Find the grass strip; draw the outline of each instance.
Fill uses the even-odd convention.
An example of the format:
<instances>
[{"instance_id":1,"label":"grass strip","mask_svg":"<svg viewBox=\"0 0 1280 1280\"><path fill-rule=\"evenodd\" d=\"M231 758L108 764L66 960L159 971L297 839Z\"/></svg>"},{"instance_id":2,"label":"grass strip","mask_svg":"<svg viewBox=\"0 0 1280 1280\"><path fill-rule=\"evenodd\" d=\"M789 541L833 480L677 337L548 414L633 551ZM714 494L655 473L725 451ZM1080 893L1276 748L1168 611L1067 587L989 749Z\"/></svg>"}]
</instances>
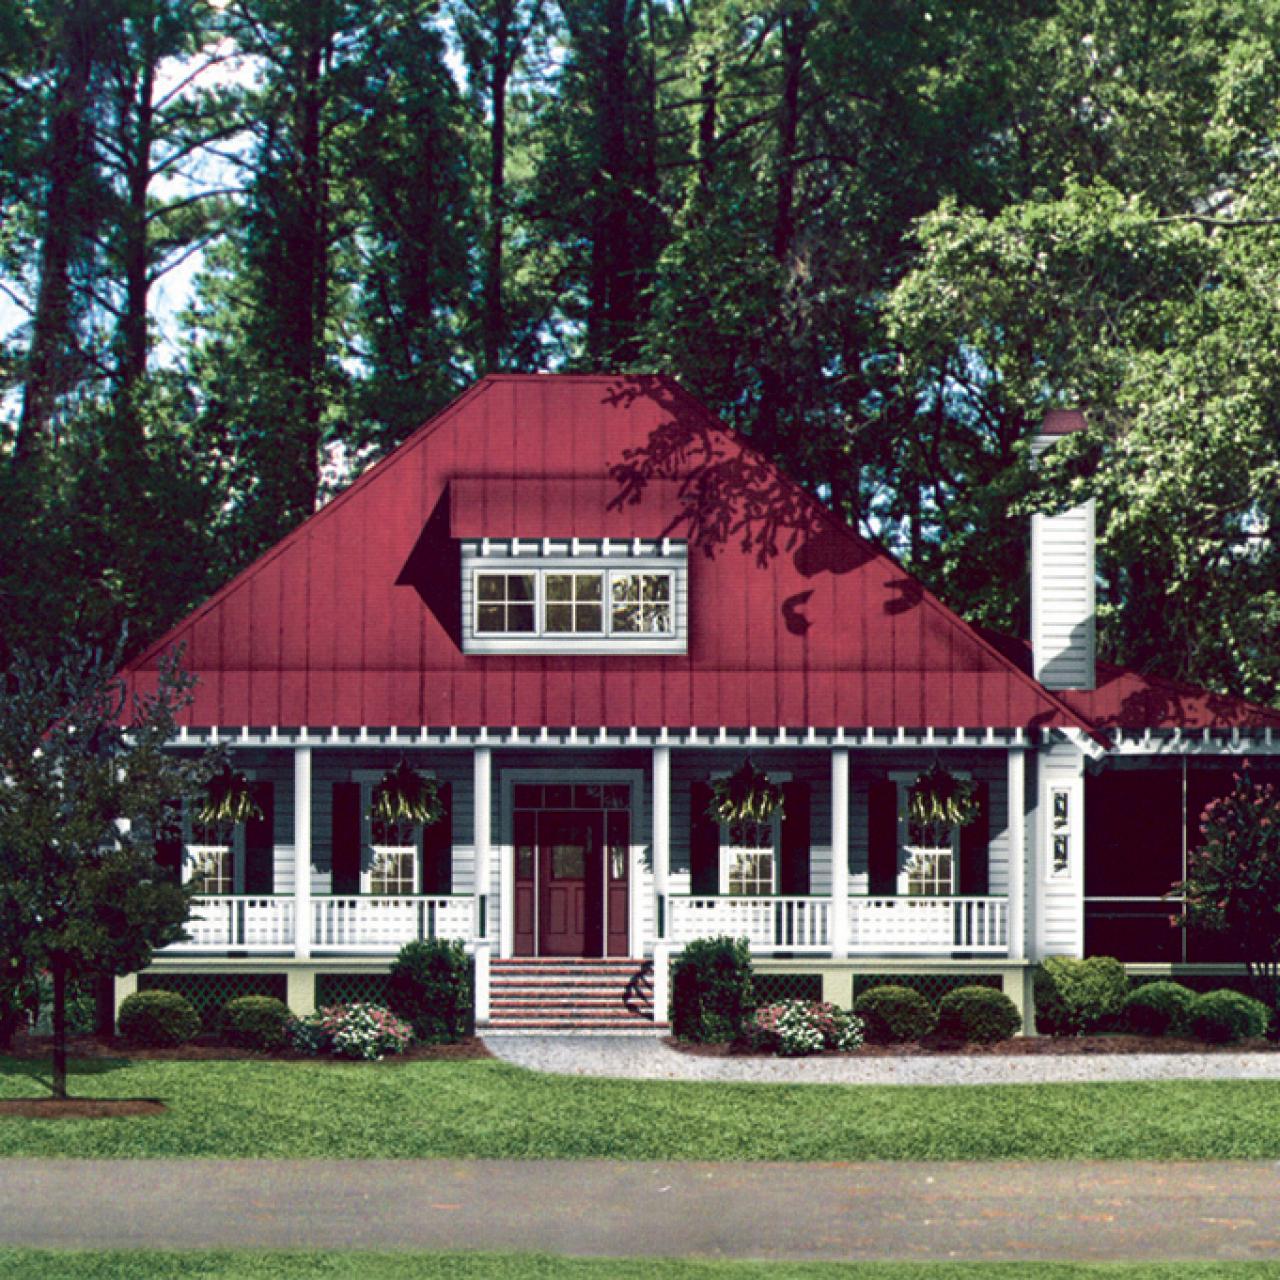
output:
<instances>
[{"instance_id":1,"label":"grass strip","mask_svg":"<svg viewBox=\"0 0 1280 1280\"><path fill-rule=\"evenodd\" d=\"M85 1097L161 1097L170 1108L164 1115L111 1120L0 1119L0 1156L295 1158L572 1158L818 1161L827 1160L1275 1159L1280 1156L1280 1081L1220 1081L936 1087L894 1087L622 1081L542 1075L494 1061L349 1064L256 1061L131 1063L122 1059L76 1063L70 1090ZM0 1058L0 1097L41 1096L45 1091L37 1064Z\"/></svg>"},{"instance_id":2,"label":"grass strip","mask_svg":"<svg viewBox=\"0 0 1280 1280\"><path fill-rule=\"evenodd\" d=\"M0 1249L0 1277L21 1277L25 1280L167 1280L171 1277L192 1277L201 1280L586 1280L804 1280L1080 1280L1280 1280L1280 1263L1175 1263L1087 1264L1018 1261L1009 1263L761 1263L732 1261L577 1259L535 1254L419 1253L402 1254L229 1251L172 1252L128 1251L57 1251Z\"/></svg>"}]
</instances>

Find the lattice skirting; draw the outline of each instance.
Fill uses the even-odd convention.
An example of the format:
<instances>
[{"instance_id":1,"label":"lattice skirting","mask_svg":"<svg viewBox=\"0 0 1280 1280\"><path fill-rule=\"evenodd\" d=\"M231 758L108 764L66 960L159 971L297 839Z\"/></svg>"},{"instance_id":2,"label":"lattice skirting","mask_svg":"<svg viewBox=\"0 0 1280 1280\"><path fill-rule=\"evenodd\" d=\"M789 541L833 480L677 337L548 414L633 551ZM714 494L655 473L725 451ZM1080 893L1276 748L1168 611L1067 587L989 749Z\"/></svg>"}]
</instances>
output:
<instances>
[{"instance_id":1,"label":"lattice skirting","mask_svg":"<svg viewBox=\"0 0 1280 1280\"><path fill-rule=\"evenodd\" d=\"M800 972L788 973L756 973L753 978L757 1003L762 1006L790 999L821 1001L823 985L821 975Z\"/></svg>"},{"instance_id":2,"label":"lattice skirting","mask_svg":"<svg viewBox=\"0 0 1280 1280\"><path fill-rule=\"evenodd\" d=\"M283 974L230 973L143 973L138 976L138 990L166 990L174 992L189 1000L200 1016L205 1030L216 1030L222 1010L229 1000L246 995L264 995L287 1001L287 977Z\"/></svg>"},{"instance_id":3,"label":"lattice skirting","mask_svg":"<svg viewBox=\"0 0 1280 1280\"><path fill-rule=\"evenodd\" d=\"M382 1005L386 1003L389 974L362 972L358 973L320 973L316 975L316 986L315 997L317 1008L356 1002L364 1002Z\"/></svg>"}]
</instances>

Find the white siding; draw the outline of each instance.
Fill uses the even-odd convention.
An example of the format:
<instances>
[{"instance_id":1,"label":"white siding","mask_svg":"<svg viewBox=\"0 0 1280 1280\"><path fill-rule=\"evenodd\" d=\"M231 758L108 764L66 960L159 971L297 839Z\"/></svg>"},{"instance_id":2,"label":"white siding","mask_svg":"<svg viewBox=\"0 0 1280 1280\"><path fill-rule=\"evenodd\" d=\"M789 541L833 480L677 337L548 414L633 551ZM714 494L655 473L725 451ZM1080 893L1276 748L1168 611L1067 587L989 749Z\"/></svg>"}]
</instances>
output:
<instances>
[{"instance_id":1,"label":"white siding","mask_svg":"<svg viewBox=\"0 0 1280 1280\"><path fill-rule=\"evenodd\" d=\"M1095 503L1092 499L1083 505L1058 515L1033 514L1031 532L1032 646L1036 678L1051 689L1092 689L1095 684Z\"/></svg>"},{"instance_id":2,"label":"white siding","mask_svg":"<svg viewBox=\"0 0 1280 1280\"><path fill-rule=\"evenodd\" d=\"M1046 955L1083 955L1083 918L1084 820L1083 753L1072 743L1055 743L1043 750L1039 757L1039 782L1035 815L1033 847L1035 851L1034 890L1038 903L1037 923L1038 953L1033 959ZM1055 878L1051 873L1051 843L1048 837L1046 808L1049 791L1055 785L1072 787L1075 809L1071 875Z\"/></svg>"}]
</instances>

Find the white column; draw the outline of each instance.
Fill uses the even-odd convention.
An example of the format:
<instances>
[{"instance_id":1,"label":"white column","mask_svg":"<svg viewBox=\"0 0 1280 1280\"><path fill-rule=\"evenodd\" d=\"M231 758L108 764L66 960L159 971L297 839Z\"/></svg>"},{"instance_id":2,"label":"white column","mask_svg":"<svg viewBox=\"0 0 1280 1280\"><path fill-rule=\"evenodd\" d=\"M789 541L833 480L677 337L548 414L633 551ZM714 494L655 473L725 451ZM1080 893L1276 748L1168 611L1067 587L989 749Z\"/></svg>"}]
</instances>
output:
<instances>
[{"instance_id":1,"label":"white column","mask_svg":"<svg viewBox=\"0 0 1280 1280\"><path fill-rule=\"evenodd\" d=\"M299 959L310 958L312 942L312 910L311 887L312 849L311 827L312 781L311 747L297 747L294 751L294 852L295 864L294 887L295 931L295 956Z\"/></svg>"},{"instance_id":2,"label":"white column","mask_svg":"<svg viewBox=\"0 0 1280 1280\"><path fill-rule=\"evenodd\" d=\"M844 958L848 952L849 907L848 902L849 802L849 756L847 747L833 747L831 755L831 876L832 912L830 934L832 958Z\"/></svg>"},{"instance_id":3,"label":"white column","mask_svg":"<svg viewBox=\"0 0 1280 1280\"><path fill-rule=\"evenodd\" d=\"M477 938L488 938L492 928L490 895L491 861L491 747L477 745L473 754L475 892L475 929Z\"/></svg>"},{"instance_id":4,"label":"white column","mask_svg":"<svg viewBox=\"0 0 1280 1280\"><path fill-rule=\"evenodd\" d=\"M1025 757L1022 749L1010 748L1007 757L1007 821L1009 858L1008 875L1008 901L1009 959L1020 960L1025 956L1026 912L1025 770Z\"/></svg>"},{"instance_id":5,"label":"white column","mask_svg":"<svg viewBox=\"0 0 1280 1280\"><path fill-rule=\"evenodd\" d=\"M660 745L653 748L652 768L653 782L652 811L653 873L655 901L654 929L656 943L670 935L668 888L670 864L670 746Z\"/></svg>"}]
</instances>

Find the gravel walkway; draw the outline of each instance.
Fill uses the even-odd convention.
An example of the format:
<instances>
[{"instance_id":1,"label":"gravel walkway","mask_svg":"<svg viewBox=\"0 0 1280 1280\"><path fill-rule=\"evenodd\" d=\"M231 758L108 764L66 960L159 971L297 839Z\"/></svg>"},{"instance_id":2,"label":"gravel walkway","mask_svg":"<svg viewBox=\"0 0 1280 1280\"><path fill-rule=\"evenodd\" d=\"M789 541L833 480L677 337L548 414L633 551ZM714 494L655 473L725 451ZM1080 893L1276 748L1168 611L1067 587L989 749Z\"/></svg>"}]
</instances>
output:
<instances>
[{"instance_id":1,"label":"gravel walkway","mask_svg":"<svg viewBox=\"0 0 1280 1280\"><path fill-rule=\"evenodd\" d=\"M702 1080L783 1083L914 1085L1103 1082L1184 1079L1280 1079L1280 1054L1246 1053L1072 1055L1033 1057L943 1055L894 1058L824 1057L801 1059L703 1057L675 1051L658 1036L518 1036L494 1034L482 1038L496 1057L533 1070L570 1075L641 1079Z\"/></svg>"}]
</instances>

